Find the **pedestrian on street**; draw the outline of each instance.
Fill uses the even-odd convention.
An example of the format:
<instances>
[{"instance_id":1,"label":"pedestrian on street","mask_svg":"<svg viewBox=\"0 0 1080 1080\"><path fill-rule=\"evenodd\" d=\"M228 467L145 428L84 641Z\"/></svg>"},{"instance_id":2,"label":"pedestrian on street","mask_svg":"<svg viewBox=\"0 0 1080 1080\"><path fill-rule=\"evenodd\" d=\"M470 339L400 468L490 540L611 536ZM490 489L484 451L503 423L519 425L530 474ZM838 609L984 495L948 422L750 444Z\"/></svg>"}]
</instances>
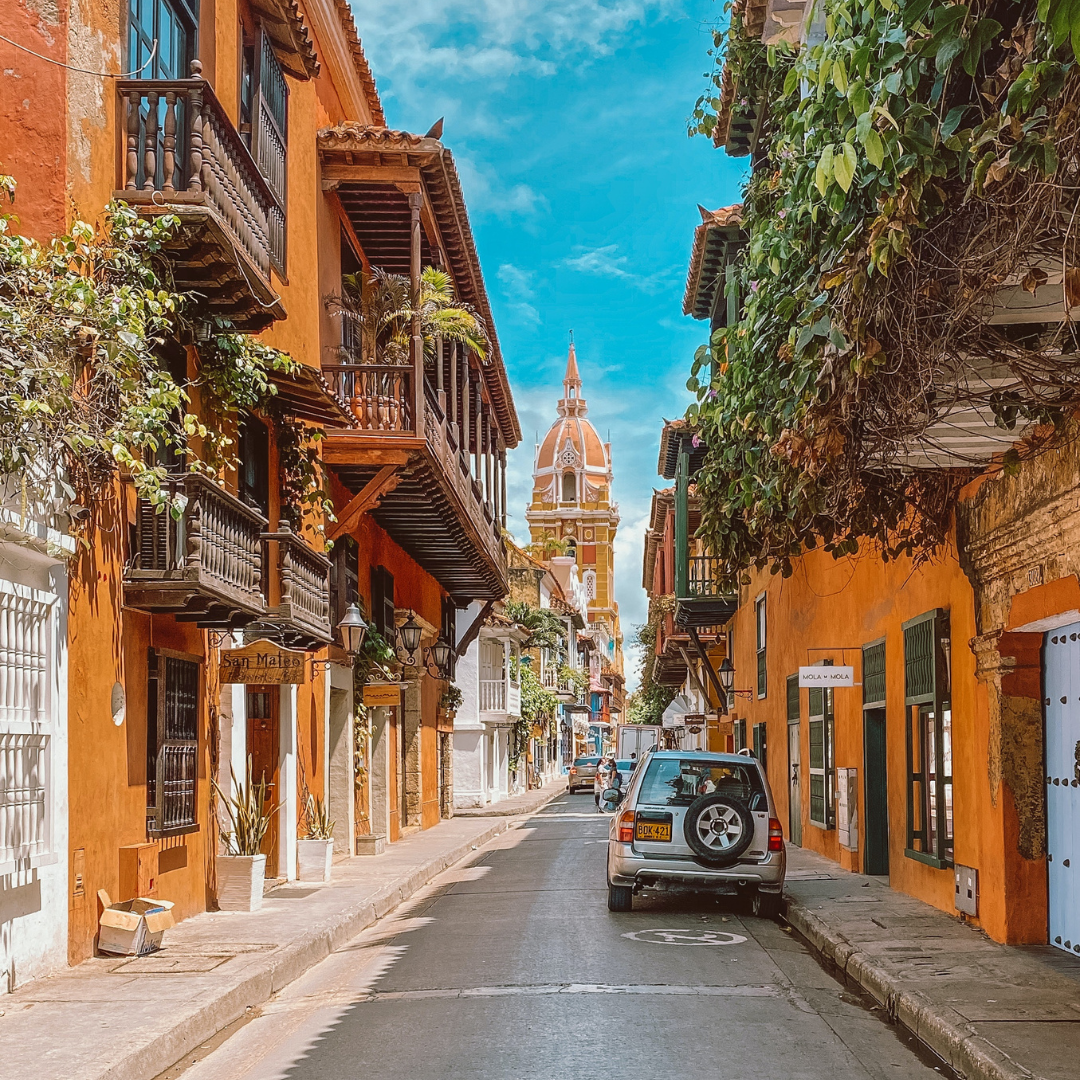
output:
<instances>
[{"instance_id":1,"label":"pedestrian on street","mask_svg":"<svg viewBox=\"0 0 1080 1080\"><path fill-rule=\"evenodd\" d=\"M594 798L598 811L615 809L606 803L602 804L601 799L602 792L610 788L621 790L622 782L622 777L618 770L615 759L611 757L600 761L594 783Z\"/></svg>"}]
</instances>

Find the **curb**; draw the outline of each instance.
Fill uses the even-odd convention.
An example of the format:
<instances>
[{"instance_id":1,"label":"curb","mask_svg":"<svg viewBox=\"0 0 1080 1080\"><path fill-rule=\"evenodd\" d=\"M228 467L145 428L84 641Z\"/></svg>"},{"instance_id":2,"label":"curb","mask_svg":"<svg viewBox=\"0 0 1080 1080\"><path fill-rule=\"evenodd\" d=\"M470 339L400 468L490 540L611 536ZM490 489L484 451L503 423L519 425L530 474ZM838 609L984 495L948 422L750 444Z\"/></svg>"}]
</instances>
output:
<instances>
[{"instance_id":1,"label":"curb","mask_svg":"<svg viewBox=\"0 0 1080 1080\"><path fill-rule=\"evenodd\" d=\"M935 1001L921 991L900 988L894 977L874 959L792 897L785 895L785 916L790 925L802 935L816 951L864 989L887 1011L889 1017L903 1025L934 1053L967 1080L1039 1080L1036 1075L1020 1065L977 1032L965 1018L948 1006Z\"/></svg>"},{"instance_id":2,"label":"curb","mask_svg":"<svg viewBox=\"0 0 1080 1080\"><path fill-rule=\"evenodd\" d=\"M398 882L367 898L361 906L326 919L268 959L264 967L220 991L191 1014L181 1017L169 1031L156 1033L145 1042L128 1047L122 1057L86 1074L81 1080L151 1080L244 1015L249 1008L257 1007L382 917L398 907L438 875L507 829L510 818L503 818L475 836L419 866Z\"/></svg>"},{"instance_id":3,"label":"curb","mask_svg":"<svg viewBox=\"0 0 1080 1080\"><path fill-rule=\"evenodd\" d=\"M499 809L500 804L496 803L484 808L455 810L453 817L468 820L478 818L499 817L514 819L536 813L560 796L567 794L566 786L561 786L554 789L535 805L526 809Z\"/></svg>"}]
</instances>

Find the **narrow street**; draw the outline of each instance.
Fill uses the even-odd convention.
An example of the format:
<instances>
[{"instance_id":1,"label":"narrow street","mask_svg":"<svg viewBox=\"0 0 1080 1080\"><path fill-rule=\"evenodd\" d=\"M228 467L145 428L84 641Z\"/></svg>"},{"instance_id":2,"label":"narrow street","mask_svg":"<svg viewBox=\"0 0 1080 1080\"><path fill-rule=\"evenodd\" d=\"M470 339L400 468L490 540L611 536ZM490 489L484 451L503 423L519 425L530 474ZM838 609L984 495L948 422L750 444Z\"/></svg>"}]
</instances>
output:
<instances>
[{"instance_id":1,"label":"narrow street","mask_svg":"<svg viewBox=\"0 0 1080 1080\"><path fill-rule=\"evenodd\" d=\"M591 795L560 796L539 815L487 844L467 863L449 870L404 906L298 980L228 1035L163 1074L162 1080L353 1080L356 1076L382 1080L536 1080L609 1077L730 1080L939 1077L945 1072L910 1047L913 1041L825 971L801 942L775 923L753 919L725 904L702 898L636 900L633 914L610 914L605 907L604 861L608 819L594 814Z\"/></svg>"}]
</instances>

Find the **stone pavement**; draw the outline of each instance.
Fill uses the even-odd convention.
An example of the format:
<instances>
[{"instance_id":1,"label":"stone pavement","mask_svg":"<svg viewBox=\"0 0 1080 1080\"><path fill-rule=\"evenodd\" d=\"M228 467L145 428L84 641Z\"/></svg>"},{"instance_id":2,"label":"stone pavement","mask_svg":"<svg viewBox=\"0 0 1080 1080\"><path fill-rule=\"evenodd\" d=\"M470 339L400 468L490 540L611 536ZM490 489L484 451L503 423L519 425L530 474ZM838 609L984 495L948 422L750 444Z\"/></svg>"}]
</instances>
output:
<instances>
[{"instance_id":1,"label":"stone pavement","mask_svg":"<svg viewBox=\"0 0 1080 1080\"><path fill-rule=\"evenodd\" d=\"M528 791L522 794L483 807L454 809L454 817L474 818L479 817L501 817L532 813L539 809L555 798L567 793L566 780L564 776L549 781L541 788Z\"/></svg>"},{"instance_id":2,"label":"stone pavement","mask_svg":"<svg viewBox=\"0 0 1080 1080\"><path fill-rule=\"evenodd\" d=\"M825 957L870 993L894 1020L901 1022L962 1076L974 1080L1075 1080L1080 1074L1080 960L1049 946L1001 946L956 918L890 889L883 879L854 874L813 853L789 846L786 913L789 923Z\"/></svg>"},{"instance_id":3,"label":"stone pavement","mask_svg":"<svg viewBox=\"0 0 1080 1080\"><path fill-rule=\"evenodd\" d=\"M291 883L268 892L261 911L253 913L204 913L183 921L166 933L162 951L140 958L98 957L59 974L30 983L0 1001L0 1079L9 1080L150 1080L258 1005L415 893L438 874L507 828L516 809L507 804L500 818L452 819L393 844L381 856L359 857L335 864L330 884ZM552 798L561 792L555 784L532 794Z\"/></svg>"}]
</instances>

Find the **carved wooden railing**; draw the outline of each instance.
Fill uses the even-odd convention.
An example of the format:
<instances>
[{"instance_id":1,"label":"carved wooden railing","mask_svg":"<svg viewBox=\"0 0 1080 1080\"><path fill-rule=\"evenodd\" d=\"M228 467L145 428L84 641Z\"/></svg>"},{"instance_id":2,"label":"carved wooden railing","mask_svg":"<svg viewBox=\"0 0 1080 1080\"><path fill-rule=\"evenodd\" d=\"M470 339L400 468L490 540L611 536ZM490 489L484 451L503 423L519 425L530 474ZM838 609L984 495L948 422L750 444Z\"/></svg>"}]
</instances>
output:
<instances>
[{"instance_id":1,"label":"carved wooden railing","mask_svg":"<svg viewBox=\"0 0 1080 1080\"><path fill-rule=\"evenodd\" d=\"M410 433L414 431L412 390L413 372L411 367L380 364L323 365L323 374L338 397L347 403L361 431Z\"/></svg>"},{"instance_id":2,"label":"carved wooden railing","mask_svg":"<svg viewBox=\"0 0 1080 1080\"><path fill-rule=\"evenodd\" d=\"M120 80L117 87L125 109L121 129L124 142L122 185L125 199L133 204L200 204L212 207L256 268L269 281L271 262L283 271L285 259L285 213L207 81L201 78L201 63L192 62L192 78L176 80Z\"/></svg>"},{"instance_id":3,"label":"carved wooden railing","mask_svg":"<svg viewBox=\"0 0 1080 1080\"><path fill-rule=\"evenodd\" d=\"M279 603L274 614L274 622L299 631L316 639L328 642L332 640L330 580L331 563L327 558L311 549L300 536L292 531L286 522L280 522L278 532L263 534L263 541L276 542L279 583Z\"/></svg>"},{"instance_id":4,"label":"carved wooden railing","mask_svg":"<svg viewBox=\"0 0 1080 1080\"><path fill-rule=\"evenodd\" d=\"M258 612L264 608L262 592L263 552L261 537L267 525L266 519L203 475L187 474L165 483L171 503L159 512L149 502L139 499L134 554L125 575L129 584L187 583ZM181 510L176 517L172 508Z\"/></svg>"},{"instance_id":5,"label":"carved wooden railing","mask_svg":"<svg viewBox=\"0 0 1080 1080\"><path fill-rule=\"evenodd\" d=\"M722 594L719 561L713 556L699 556L689 556L688 597L694 598L717 597Z\"/></svg>"},{"instance_id":6,"label":"carved wooden railing","mask_svg":"<svg viewBox=\"0 0 1080 1080\"><path fill-rule=\"evenodd\" d=\"M488 711L503 712L507 711L507 702L506 683L504 679L481 679L479 687L480 691L480 711Z\"/></svg>"}]
</instances>

